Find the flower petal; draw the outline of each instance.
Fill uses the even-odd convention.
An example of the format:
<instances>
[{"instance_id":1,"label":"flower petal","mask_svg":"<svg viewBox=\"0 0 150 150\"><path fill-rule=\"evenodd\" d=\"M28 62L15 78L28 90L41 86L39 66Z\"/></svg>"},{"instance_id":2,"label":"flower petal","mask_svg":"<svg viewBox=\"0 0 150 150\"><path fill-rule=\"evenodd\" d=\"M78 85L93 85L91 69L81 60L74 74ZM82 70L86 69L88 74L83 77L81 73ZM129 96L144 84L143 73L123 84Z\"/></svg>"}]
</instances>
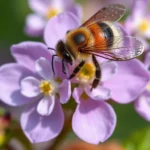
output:
<instances>
[{"instance_id":1,"label":"flower petal","mask_svg":"<svg viewBox=\"0 0 150 150\"><path fill-rule=\"evenodd\" d=\"M34 76L33 73L24 67L18 64L14 64L16 63L12 64L9 64L1 66L0 71L0 86L1 92L0 97L3 102L9 105L16 106L25 104L31 101L36 99L31 99L23 96L20 91L20 81L27 76Z\"/></svg>"},{"instance_id":2,"label":"flower petal","mask_svg":"<svg viewBox=\"0 0 150 150\"><path fill-rule=\"evenodd\" d=\"M59 5L60 6L61 4L61 6L64 10L68 10L70 8L74 5L75 5L74 0L55 0L53 5L57 7Z\"/></svg>"},{"instance_id":3,"label":"flower petal","mask_svg":"<svg viewBox=\"0 0 150 150\"><path fill-rule=\"evenodd\" d=\"M31 14L27 16L26 21L25 29L24 30L27 35L32 36L36 36L34 37L41 36L43 35L44 28L46 24L46 22L42 17L35 14Z\"/></svg>"},{"instance_id":4,"label":"flower petal","mask_svg":"<svg viewBox=\"0 0 150 150\"><path fill-rule=\"evenodd\" d=\"M44 142L50 140L54 139L57 135L58 136L61 131L63 127L64 121L64 117L62 109L58 100L57 100L55 104L55 106L51 115L47 116L42 116L37 113L35 104L31 105L25 109L21 117L21 125L23 130L25 134L32 143Z\"/></svg>"},{"instance_id":5,"label":"flower petal","mask_svg":"<svg viewBox=\"0 0 150 150\"><path fill-rule=\"evenodd\" d=\"M91 87L85 88L86 94L94 100L108 100L111 96L111 90L110 90L107 88L101 86L97 86L94 90L93 88L91 92Z\"/></svg>"},{"instance_id":6,"label":"flower petal","mask_svg":"<svg viewBox=\"0 0 150 150\"><path fill-rule=\"evenodd\" d=\"M83 100L77 107L75 112L73 116L73 130L77 135L78 137L87 142L93 144L98 144L99 142L103 142L109 138L113 132L116 125L116 116L114 111L112 107L108 104L104 102L100 101L95 101L89 100L85 101Z\"/></svg>"},{"instance_id":7,"label":"flower petal","mask_svg":"<svg viewBox=\"0 0 150 150\"><path fill-rule=\"evenodd\" d=\"M53 75L53 72L52 71L50 62L46 59L42 57L36 61L35 66L36 71L43 79L48 80L52 79Z\"/></svg>"},{"instance_id":8,"label":"flower petal","mask_svg":"<svg viewBox=\"0 0 150 150\"><path fill-rule=\"evenodd\" d=\"M84 92L83 89L84 88L79 87L75 87L77 88L74 88L72 96L73 96L74 100L78 103L80 103L80 99L81 101L80 97L83 92Z\"/></svg>"},{"instance_id":9,"label":"flower petal","mask_svg":"<svg viewBox=\"0 0 150 150\"><path fill-rule=\"evenodd\" d=\"M75 15L76 17L77 15L77 19L78 17L81 21L82 20L83 14L81 6L78 4L75 5L74 3L73 7L68 8L68 12L69 11Z\"/></svg>"},{"instance_id":10,"label":"flower petal","mask_svg":"<svg viewBox=\"0 0 150 150\"><path fill-rule=\"evenodd\" d=\"M144 17L145 13L146 13L146 9L148 4L148 0L134 0L133 6L131 7L133 7L132 10L132 15L133 19L137 19L143 17Z\"/></svg>"},{"instance_id":11,"label":"flower petal","mask_svg":"<svg viewBox=\"0 0 150 150\"><path fill-rule=\"evenodd\" d=\"M144 92L134 103L135 109L137 112L138 113L145 119L148 121L150 121L150 110L149 112L150 108L150 93L148 92Z\"/></svg>"},{"instance_id":12,"label":"flower petal","mask_svg":"<svg viewBox=\"0 0 150 150\"><path fill-rule=\"evenodd\" d=\"M145 58L144 63L147 69L150 69L150 52L146 53L146 54Z\"/></svg>"},{"instance_id":13,"label":"flower petal","mask_svg":"<svg viewBox=\"0 0 150 150\"><path fill-rule=\"evenodd\" d=\"M60 85L58 89L60 98L60 102L63 104L67 103L68 102L70 97L71 97L71 85L70 81L69 81L65 79L64 81L63 79L63 81Z\"/></svg>"},{"instance_id":14,"label":"flower petal","mask_svg":"<svg viewBox=\"0 0 150 150\"><path fill-rule=\"evenodd\" d=\"M61 80L68 78L69 77L68 73L69 67L66 65L69 65L65 62L61 62L63 61L59 58L57 57L55 57L54 62L54 67L55 77L58 78L63 79ZM65 67L66 74L63 73L63 70L62 63L64 63L64 67Z\"/></svg>"},{"instance_id":15,"label":"flower petal","mask_svg":"<svg viewBox=\"0 0 150 150\"><path fill-rule=\"evenodd\" d=\"M35 78L30 76L31 77L28 77L24 78L21 82L21 93L25 96L30 98L38 96L40 93L40 87L39 89L40 81L39 80Z\"/></svg>"},{"instance_id":16,"label":"flower petal","mask_svg":"<svg viewBox=\"0 0 150 150\"><path fill-rule=\"evenodd\" d=\"M68 12L69 13L63 13L54 17L51 19L50 20L47 24L44 32L44 37L46 44L50 47L55 48L57 43L59 40L63 40L65 37L67 31L74 29L80 26L78 25L80 24L78 19L73 14ZM60 27L61 24L61 29Z\"/></svg>"},{"instance_id":17,"label":"flower petal","mask_svg":"<svg viewBox=\"0 0 150 150\"><path fill-rule=\"evenodd\" d=\"M52 112L54 108L55 103L55 99L54 96L46 96L48 97L44 97L39 103L37 107L37 112L41 115L45 116L49 116Z\"/></svg>"},{"instance_id":18,"label":"flower petal","mask_svg":"<svg viewBox=\"0 0 150 150\"><path fill-rule=\"evenodd\" d=\"M112 92L112 99L120 103L127 103L131 102L137 98L143 91L147 85L149 80L149 74L147 70L146 70L144 66L139 60L135 59L133 60L132 60L124 62L118 62L118 70L116 74L110 80L103 83L104 87L105 87L109 88Z\"/></svg>"},{"instance_id":19,"label":"flower petal","mask_svg":"<svg viewBox=\"0 0 150 150\"><path fill-rule=\"evenodd\" d=\"M101 64L102 76L101 82L102 80L102 82L107 80L111 78L112 76L116 74L117 70L117 64L114 62L106 62Z\"/></svg>"},{"instance_id":20,"label":"flower petal","mask_svg":"<svg viewBox=\"0 0 150 150\"><path fill-rule=\"evenodd\" d=\"M33 71L35 71L35 61L41 57L47 58L46 59L51 61L52 57L52 53L47 48L47 46L42 43L38 42L21 42L21 43L14 45L11 47L11 51L13 56L19 64L23 65L24 66L30 70Z\"/></svg>"},{"instance_id":21,"label":"flower petal","mask_svg":"<svg viewBox=\"0 0 150 150\"><path fill-rule=\"evenodd\" d=\"M44 15L48 8L50 3L50 0L28 0L29 6L32 10L36 12L37 14Z\"/></svg>"}]
</instances>

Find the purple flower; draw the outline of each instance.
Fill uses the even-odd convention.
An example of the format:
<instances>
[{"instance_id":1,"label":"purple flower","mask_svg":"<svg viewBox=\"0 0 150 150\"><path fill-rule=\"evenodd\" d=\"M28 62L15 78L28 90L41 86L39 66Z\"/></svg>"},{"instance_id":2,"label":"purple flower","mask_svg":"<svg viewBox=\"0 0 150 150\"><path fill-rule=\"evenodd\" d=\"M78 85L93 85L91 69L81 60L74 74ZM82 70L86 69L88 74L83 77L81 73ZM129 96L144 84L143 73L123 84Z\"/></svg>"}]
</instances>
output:
<instances>
[{"instance_id":1,"label":"purple flower","mask_svg":"<svg viewBox=\"0 0 150 150\"><path fill-rule=\"evenodd\" d=\"M150 13L147 11L146 11L148 7L147 8L148 4L148 0L134 0L131 14L127 19L125 23L125 27L129 33L130 34L131 34L140 38L141 38L141 39L145 45L146 49L148 47L148 43L143 39L149 39L150 37Z\"/></svg>"},{"instance_id":2,"label":"purple flower","mask_svg":"<svg viewBox=\"0 0 150 150\"><path fill-rule=\"evenodd\" d=\"M150 110L149 112L150 108L150 79L149 82L146 87L145 90L138 98L134 103L135 109L137 112L139 114L145 119L148 121L150 121ZM150 74L150 53L147 53L146 56L144 63L145 64L145 68L149 71L149 76Z\"/></svg>"},{"instance_id":3,"label":"purple flower","mask_svg":"<svg viewBox=\"0 0 150 150\"><path fill-rule=\"evenodd\" d=\"M113 109L106 101L110 98L119 103L127 103L131 102L137 98L143 91L145 87L148 82L148 75L142 64L137 60L132 60L128 62L121 62L117 63L113 62L104 62L100 64L102 73L100 83L97 88L90 91L91 87L91 82L93 81L95 70L93 64L85 64L76 76L74 82L79 85L74 89L73 93L73 97L77 103L77 107L73 116L72 124L74 132L82 139L89 143L98 144L99 142L103 142L109 138L113 132L116 124L116 117L115 113Z\"/></svg>"},{"instance_id":4,"label":"purple flower","mask_svg":"<svg viewBox=\"0 0 150 150\"><path fill-rule=\"evenodd\" d=\"M26 20L25 31L28 35L33 36L41 36L43 35L43 31L48 20L57 15L63 12L71 12L77 16L77 17L81 19L82 15L82 11L80 6L79 4L75 4L74 0L28 0L29 4L29 6L33 11L34 13L27 16Z\"/></svg>"},{"instance_id":5,"label":"purple flower","mask_svg":"<svg viewBox=\"0 0 150 150\"><path fill-rule=\"evenodd\" d=\"M90 91L91 87L91 82L94 76L95 70L94 66L92 63L88 63L83 66L83 67L79 72L76 77L76 85L78 82L78 86L74 89L73 93L73 97L77 103L77 106L73 116L72 124L73 130L77 135L79 137L83 140L90 143L94 144L98 144L99 142L103 142L109 138L112 134L115 128L116 124L116 115L113 109L105 100L108 100L111 96L111 90L103 86L103 83L111 78L116 73L117 69L117 67L116 63L111 62L109 63L105 63L101 65L102 72L102 76L101 83L97 88Z\"/></svg>"},{"instance_id":6,"label":"purple flower","mask_svg":"<svg viewBox=\"0 0 150 150\"><path fill-rule=\"evenodd\" d=\"M1 97L2 101L7 104L13 106L20 106L26 104L21 116L21 125L24 132L31 142L43 142L55 138L61 132L63 125L64 121L64 117L62 109L60 103L66 103L69 99L71 94L70 83L68 80L58 77L54 77L52 72L50 63L52 55L47 49L47 48L44 44L36 42L25 42L12 46L11 50L14 57L18 63L12 63L1 66L0 71L0 77ZM56 73L59 70L55 69Z\"/></svg>"},{"instance_id":7,"label":"purple flower","mask_svg":"<svg viewBox=\"0 0 150 150\"><path fill-rule=\"evenodd\" d=\"M110 98L119 103L125 104L133 101L142 93L148 82L149 76L147 72L141 62L135 59L136 60L132 60L125 62L107 62L100 64L102 71L102 78L97 88L90 91L91 87L91 83L95 75L95 69L92 63L86 63L85 65L76 76L74 80L76 87L73 92L73 97L77 103L77 107L73 116L72 124L74 132L83 140L90 143L97 144L104 141L110 137L114 130L116 123L116 117L115 113L113 109L106 101ZM70 13L66 13L57 16L51 19L48 23L45 29L44 33L44 37L47 45L54 48L60 39L66 40L65 39L66 32L72 29L79 27L80 25L76 18ZM97 58L98 61L101 62L101 58ZM60 29L60 23L62 28Z\"/></svg>"}]
</instances>

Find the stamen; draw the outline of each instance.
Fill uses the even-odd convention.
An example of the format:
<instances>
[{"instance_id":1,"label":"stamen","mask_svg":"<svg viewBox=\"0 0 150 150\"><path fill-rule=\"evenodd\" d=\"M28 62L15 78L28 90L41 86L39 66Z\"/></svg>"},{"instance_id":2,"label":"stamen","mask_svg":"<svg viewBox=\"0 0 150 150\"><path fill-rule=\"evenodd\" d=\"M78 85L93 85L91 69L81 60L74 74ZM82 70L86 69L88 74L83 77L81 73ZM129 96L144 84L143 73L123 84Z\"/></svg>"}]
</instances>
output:
<instances>
[{"instance_id":1,"label":"stamen","mask_svg":"<svg viewBox=\"0 0 150 150\"><path fill-rule=\"evenodd\" d=\"M51 94L54 88L50 82L48 81L42 80L40 85L40 89L41 93L42 93L46 96Z\"/></svg>"},{"instance_id":2,"label":"stamen","mask_svg":"<svg viewBox=\"0 0 150 150\"><path fill-rule=\"evenodd\" d=\"M54 8L49 8L46 14L46 18L49 19L59 14L60 13L62 12L58 9Z\"/></svg>"},{"instance_id":3,"label":"stamen","mask_svg":"<svg viewBox=\"0 0 150 150\"><path fill-rule=\"evenodd\" d=\"M90 82L94 79L95 75L95 65L94 67L93 63L86 63L81 69L78 74L77 73L76 79L85 84Z\"/></svg>"},{"instance_id":4,"label":"stamen","mask_svg":"<svg viewBox=\"0 0 150 150\"><path fill-rule=\"evenodd\" d=\"M150 91L150 84L149 82L146 88L146 89Z\"/></svg>"},{"instance_id":5,"label":"stamen","mask_svg":"<svg viewBox=\"0 0 150 150\"><path fill-rule=\"evenodd\" d=\"M140 24L139 27L139 28L141 32L145 32L149 29L147 28L150 28L150 24L148 20L144 19L143 19Z\"/></svg>"}]
</instances>

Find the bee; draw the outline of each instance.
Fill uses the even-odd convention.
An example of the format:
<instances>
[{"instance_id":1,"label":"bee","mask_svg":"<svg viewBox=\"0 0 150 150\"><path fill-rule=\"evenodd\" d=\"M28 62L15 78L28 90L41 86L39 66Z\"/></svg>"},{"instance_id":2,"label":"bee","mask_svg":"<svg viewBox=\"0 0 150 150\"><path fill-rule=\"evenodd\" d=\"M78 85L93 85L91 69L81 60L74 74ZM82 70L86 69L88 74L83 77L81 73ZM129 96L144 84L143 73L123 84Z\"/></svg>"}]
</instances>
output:
<instances>
[{"instance_id":1,"label":"bee","mask_svg":"<svg viewBox=\"0 0 150 150\"><path fill-rule=\"evenodd\" d=\"M76 61L79 62L78 66L75 68L69 78L70 79L72 79L80 70L89 58L91 58L95 67L95 79L93 80L92 87L91 89L96 88L99 83L101 75L101 71L99 63L97 61L96 56L104 58L113 61L123 61L132 59L138 56L143 52L144 48L142 43L138 40L136 38L125 35L122 30L118 27L117 22L124 14L126 10L126 9L123 5L117 4L111 4L101 9L89 19L76 29L67 32L66 34L66 38L65 42L62 40L59 41L56 46L56 55L53 55L52 60L52 68L54 73L53 60L54 56L57 56L62 59L62 65L63 71L65 74L64 67L64 62L65 62L71 65Z\"/></svg>"}]
</instances>

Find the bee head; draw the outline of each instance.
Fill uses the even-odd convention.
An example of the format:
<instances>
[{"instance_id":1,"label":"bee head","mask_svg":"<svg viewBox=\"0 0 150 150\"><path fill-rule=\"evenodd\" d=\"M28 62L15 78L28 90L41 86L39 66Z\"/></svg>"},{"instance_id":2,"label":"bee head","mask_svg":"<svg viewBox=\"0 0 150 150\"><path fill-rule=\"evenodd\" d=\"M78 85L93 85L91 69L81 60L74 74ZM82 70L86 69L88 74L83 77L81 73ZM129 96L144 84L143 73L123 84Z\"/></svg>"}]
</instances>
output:
<instances>
[{"instance_id":1,"label":"bee head","mask_svg":"<svg viewBox=\"0 0 150 150\"><path fill-rule=\"evenodd\" d=\"M71 65L72 65L73 61L73 59L71 55L64 42L63 41L59 41L56 47L56 52L58 56L59 57Z\"/></svg>"}]
</instances>

